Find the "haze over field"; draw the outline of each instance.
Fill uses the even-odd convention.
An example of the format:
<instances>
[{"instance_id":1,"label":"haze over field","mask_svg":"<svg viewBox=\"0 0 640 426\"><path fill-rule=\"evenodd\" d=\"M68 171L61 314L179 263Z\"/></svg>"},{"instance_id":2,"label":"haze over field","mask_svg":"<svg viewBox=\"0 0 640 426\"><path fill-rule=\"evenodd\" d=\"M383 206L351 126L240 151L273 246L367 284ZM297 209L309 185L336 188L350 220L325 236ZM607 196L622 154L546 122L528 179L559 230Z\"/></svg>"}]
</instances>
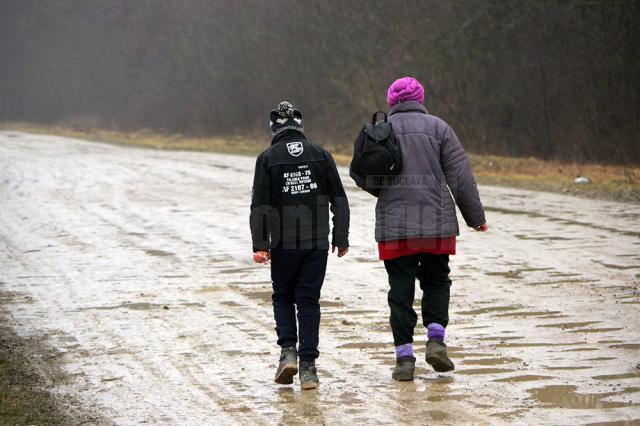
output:
<instances>
[{"instance_id":1,"label":"haze over field","mask_svg":"<svg viewBox=\"0 0 640 426\"><path fill-rule=\"evenodd\" d=\"M282 99L290 100L304 112L310 138L347 149L361 124L375 109L385 108L386 88L397 77L412 75L425 84L427 109L451 124L472 152L562 159L568 161L640 164L640 2L633 0L570 0L566 1L440 0L331 0L298 2L289 0L138 0L66 1L5 0L0 3L0 121L27 121L68 124L80 128L104 127L123 130L144 128L197 135L264 134L269 110Z\"/></svg>"}]
</instances>

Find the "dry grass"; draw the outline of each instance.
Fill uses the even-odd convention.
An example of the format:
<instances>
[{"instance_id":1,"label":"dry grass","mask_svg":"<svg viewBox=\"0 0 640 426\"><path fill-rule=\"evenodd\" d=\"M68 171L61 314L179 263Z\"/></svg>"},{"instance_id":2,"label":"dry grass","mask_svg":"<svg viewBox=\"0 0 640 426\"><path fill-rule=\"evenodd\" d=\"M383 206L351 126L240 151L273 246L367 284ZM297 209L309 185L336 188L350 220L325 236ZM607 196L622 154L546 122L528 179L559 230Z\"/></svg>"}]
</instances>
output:
<instances>
[{"instance_id":1,"label":"dry grass","mask_svg":"<svg viewBox=\"0 0 640 426\"><path fill-rule=\"evenodd\" d=\"M544 161L533 158L519 158L470 154L474 170L479 182L485 184L515 187L565 193L592 198L600 198L640 203L640 166L627 167L606 165L565 163L556 161ZM133 132L122 132L103 130L74 129L60 126L43 126L26 123L0 123L0 129L24 131L43 134L51 134L124 145L129 145L157 149L207 151L248 155L256 155L268 145L267 137L263 135L252 140L245 136L217 137L190 137L174 134L164 134L145 130ZM337 162L342 165L348 165L350 156L347 150L329 146ZM588 184L575 184L574 179L578 176L586 176L592 181Z\"/></svg>"},{"instance_id":2,"label":"dry grass","mask_svg":"<svg viewBox=\"0 0 640 426\"><path fill-rule=\"evenodd\" d=\"M476 175L481 183L565 193L593 198L601 198L640 203L640 166L628 167L608 165L566 163L555 161L545 161L533 158L520 158L480 155L471 155L471 161ZM586 176L592 183L584 184L575 184L574 179L579 176Z\"/></svg>"}]
</instances>

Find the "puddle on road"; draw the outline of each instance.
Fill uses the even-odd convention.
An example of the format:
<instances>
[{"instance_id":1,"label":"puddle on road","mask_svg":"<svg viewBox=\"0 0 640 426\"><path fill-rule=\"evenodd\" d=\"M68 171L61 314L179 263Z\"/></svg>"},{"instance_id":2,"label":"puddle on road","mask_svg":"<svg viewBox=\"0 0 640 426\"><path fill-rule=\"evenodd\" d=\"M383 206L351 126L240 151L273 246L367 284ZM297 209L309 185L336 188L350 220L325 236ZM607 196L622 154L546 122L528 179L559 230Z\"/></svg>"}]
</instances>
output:
<instances>
[{"instance_id":1,"label":"puddle on road","mask_svg":"<svg viewBox=\"0 0 640 426\"><path fill-rule=\"evenodd\" d=\"M465 365L469 364L474 365L497 365L513 363L517 363L523 361L519 358L515 357L498 357L494 358L487 358L465 359L460 362Z\"/></svg>"},{"instance_id":2,"label":"puddle on road","mask_svg":"<svg viewBox=\"0 0 640 426\"><path fill-rule=\"evenodd\" d=\"M258 266L254 267L241 267L237 268L223 269L219 271L218 272L218 273L223 274L232 274L248 272L254 272L260 267Z\"/></svg>"},{"instance_id":3,"label":"puddle on road","mask_svg":"<svg viewBox=\"0 0 640 426\"><path fill-rule=\"evenodd\" d=\"M637 371L633 371L625 373L616 374L602 375L592 376L593 379L600 380L620 380L625 379L640 378L640 370L635 370Z\"/></svg>"},{"instance_id":4,"label":"puddle on road","mask_svg":"<svg viewBox=\"0 0 640 426\"><path fill-rule=\"evenodd\" d=\"M589 325L600 323L600 321L590 321L586 322L568 322L564 323L544 324L536 325L536 327L549 328L571 329L582 327Z\"/></svg>"},{"instance_id":5,"label":"puddle on road","mask_svg":"<svg viewBox=\"0 0 640 426\"><path fill-rule=\"evenodd\" d=\"M556 277L567 277L580 276L580 274L576 273L563 272L559 271L554 271L549 273L549 275Z\"/></svg>"},{"instance_id":6,"label":"puddle on road","mask_svg":"<svg viewBox=\"0 0 640 426\"><path fill-rule=\"evenodd\" d=\"M588 347L584 348L580 348L566 349L562 350L562 352L583 352L596 351L600 349L596 348L593 348Z\"/></svg>"},{"instance_id":7,"label":"puddle on road","mask_svg":"<svg viewBox=\"0 0 640 426\"><path fill-rule=\"evenodd\" d=\"M150 249L148 249L144 251L146 253L153 256L165 257L168 256L175 256L175 253L162 250Z\"/></svg>"},{"instance_id":8,"label":"puddle on road","mask_svg":"<svg viewBox=\"0 0 640 426\"><path fill-rule=\"evenodd\" d=\"M199 307L205 307L205 304L201 303L193 302L189 302L181 303L177 305L173 304L165 304L149 303L141 302L139 303L123 303L119 305L101 306L93 307L89 307L78 309L78 311L93 310L101 310L128 309L135 310L172 309L178 307L188 307L192 306Z\"/></svg>"},{"instance_id":9,"label":"puddle on road","mask_svg":"<svg viewBox=\"0 0 640 426\"><path fill-rule=\"evenodd\" d=\"M355 309L357 310L351 310L335 311L331 312L332 315L343 314L350 316L360 315L373 314L380 314L381 312L374 310L362 310L364 309L359 310Z\"/></svg>"},{"instance_id":10,"label":"puddle on road","mask_svg":"<svg viewBox=\"0 0 640 426\"><path fill-rule=\"evenodd\" d=\"M636 350L640 349L640 344L616 344L608 346L611 348Z\"/></svg>"},{"instance_id":11,"label":"puddle on road","mask_svg":"<svg viewBox=\"0 0 640 426\"><path fill-rule=\"evenodd\" d=\"M393 342L354 342L352 343L348 343L337 346L337 348L344 349L359 349L382 348L393 348Z\"/></svg>"},{"instance_id":12,"label":"puddle on road","mask_svg":"<svg viewBox=\"0 0 640 426\"><path fill-rule=\"evenodd\" d=\"M638 265L619 265L606 263L601 261L593 260L594 263L597 263L609 269L619 270L638 269Z\"/></svg>"},{"instance_id":13,"label":"puddle on road","mask_svg":"<svg viewBox=\"0 0 640 426\"><path fill-rule=\"evenodd\" d=\"M534 286L551 285L566 284L585 283L589 283L598 282L598 280L582 279L567 279L567 280L545 281L541 281L525 283L525 285Z\"/></svg>"},{"instance_id":14,"label":"puddle on road","mask_svg":"<svg viewBox=\"0 0 640 426\"><path fill-rule=\"evenodd\" d=\"M523 308L521 306L495 306L491 307L480 308L471 310L457 312L458 315L475 315L493 312L515 311Z\"/></svg>"},{"instance_id":15,"label":"puddle on road","mask_svg":"<svg viewBox=\"0 0 640 426\"><path fill-rule=\"evenodd\" d=\"M609 328L595 328L577 329L569 331L572 333L602 333L607 332L618 331L624 329L621 327L611 327Z\"/></svg>"},{"instance_id":16,"label":"puddle on road","mask_svg":"<svg viewBox=\"0 0 640 426\"><path fill-rule=\"evenodd\" d=\"M553 371L559 371L568 370L566 371L575 370L580 370L591 369L594 367L590 366L543 366L542 368Z\"/></svg>"},{"instance_id":17,"label":"puddle on road","mask_svg":"<svg viewBox=\"0 0 640 426\"><path fill-rule=\"evenodd\" d=\"M426 397L426 400L430 402L437 402L456 401L460 401L465 400L470 398L470 395L458 394L446 394L442 395L430 395Z\"/></svg>"},{"instance_id":18,"label":"puddle on road","mask_svg":"<svg viewBox=\"0 0 640 426\"><path fill-rule=\"evenodd\" d=\"M514 376L503 378L492 380L495 382L509 382L507 383L516 382L520 382L535 381L551 379L554 378L550 376L536 375L520 375L518 376Z\"/></svg>"},{"instance_id":19,"label":"puddle on road","mask_svg":"<svg viewBox=\"0 0 640 426\"><path fill-rule=\"evenodd\" d=\"M439 410L429 410L428 413L431 417L432 420L436 422L441 422L446 420L450 418L449 414L443 411Z\"/></svg>"},{"instance_id":20,"label":"puddle on road","mask_svg":"<svg viewBox=\"0 0 640 426\"><path fill-rule=\"evenodd\" d=\"M543 316L547 316L561 314L561 311L522 311L518 312L511 312L496 314L496 316L501 317L527 317L536 316L540 317Z\"/></svg>"},{"instance_id":21,"label":"puddle on road","mask_svg":"<svg viewBox=\"0 0 640 426\"><path fill-rule=\"evenodd\" d=\"M256 299L265 302L271 303L273 291L269 290L267 291L251 291L243 292L243 295L251 299Z\"/></svg>"},{"instance_id":22,"label":"puddle on road","mask_svg":"<svg viewBox=\"0 0 640 426\"><path fill-rule=\"evenodd\" d=\"M522 234L514 234L515 237L522 240L527 240L550 241L565 241L576 240L579 238L574 238L555 236L533 236Z\"/></svg>"},{"instance_id":23,"label":"puddle on road","mask_svg":"<svg viewBox=\"0 0 640 426\"><path fill-rule=\"evenodd\" d=\"M457 351L453 351L449 348L448 350L448 354L451 358L456 359L475 358L486 357L487 355L486 353L474 352L462 352L461 350Z\"/></svg>"},{"instance_id":24,"label":"puddle on road","mask_svg":"<svg viewBox=\"0 0 640 426\"><path fill-rule=\"evenodd\" d=\"M488 206L484 206L485 211L498 213L516 215L520 215L538 218L543 218L547 216L538 213L532 212L502 208Z\"/></svg>"},{"instance_id":25,"label":"puddle on road","mask_svg":"<svg viewBox=\"0 0 640 426\"><path fill-rule=\"evenodd\" d=\"M338 301L324 300L323 301L321 298L320 303L321 308L339 307L343 307L346 305L343 303Z\"/></svg>"},{"instance_id":26,"label":"puddle on road","mask_svg":"<svg viewBox=\"0 0 640 426\"><path fill-rule=\"evenodd\" d=\"M519 279L523 278L521 275L522 270L514 270L516 271L498 272L486 272L485 275L492 276L497 276L510 279Z\"/></svg>"},{"instance_id":27,"label":"puddle on road","mask_svg":"<svg viewBox=\"0 0 640 426\"><path fill-rule=\"evenodd\" d=\"M381 261L376 257L367 258L363 257L356 257L352 259L352 260L358 263L377 263Z\"/></svg>"},{"instance_id":28,"label":"puddle on road","mask_svg":"<svg viewBox=\"0 0 640 426\"><path fill-rule=\"evenodd\" d=\"M481 337L476 340L487 341L498 341L502 342L525 339L524 338L523 336L501 336L497 335L499 336L495 336Z\"/></svg>"},{"instance_id":29,"label":"puddle on road","mask_svg":"<svg viewBox=\"0 0 640 426\"><path fill-rule=\"evenodd\" d=\"M473 368L471 369L457 370L457 374L466 375L475 375L496 374L501 373L512 372L516 370L508 368Z\"/></svg>"},{"instance_id":30,"label":"puddle on road","mask_svg":"<svg viewBox=\"0 0 640 426\"><path fill-rule=\"evenodd\" d=\"M512 343L506 342L508 343L498 343L493 346L498 347L504 348L527 347L555 347L570 346L585 345L585 342L572 342L568 343L554 342L555 343L547 342L516 342Z\"/></svg>"},{"instance_id":31,"label":"puddle on road","mask_svg":"<svg viewBox=\"0 0 640 426\"><path fill-rule=\"evenodd\" d=\"M619 392L592 394L578 393L576 391L577 387L568 385L554 385L540 388L529 389L528 391L532 398L542 403L549 408L587 409L601 409L625 407L635 405L634 403L607 401L606 398L614 395L618 395L625 392Z\"/></svg>"},{"instance_id":32,"label":"puddle on road","mask_svg":"<svg viewBox=\"0 0 640 426\"><path fill-rule=\"evenodd\" d=\"M586 227L590 229L596 229L633 237L640 237L640 232L622 230L603 226L591 223L572 220L559 218L539 213L502 208L484 206L484 211L506 214L528 216L534 218L543 218L556 223L564 225L574 225ZM640 244L640 243L633 243L636 244Z\"/></svg>"},{"instance_id":33,"label":"puddle on road","mask_svg":"<svg viewBox=\"0 0 640 426\"><path fill-rule=\"evenodd\" d=\"M202 287L196 290L198 292L219 292L228 291L228 288L227 288L220 286L208 286L206 287Z\"/></svg>"}]
</instances>

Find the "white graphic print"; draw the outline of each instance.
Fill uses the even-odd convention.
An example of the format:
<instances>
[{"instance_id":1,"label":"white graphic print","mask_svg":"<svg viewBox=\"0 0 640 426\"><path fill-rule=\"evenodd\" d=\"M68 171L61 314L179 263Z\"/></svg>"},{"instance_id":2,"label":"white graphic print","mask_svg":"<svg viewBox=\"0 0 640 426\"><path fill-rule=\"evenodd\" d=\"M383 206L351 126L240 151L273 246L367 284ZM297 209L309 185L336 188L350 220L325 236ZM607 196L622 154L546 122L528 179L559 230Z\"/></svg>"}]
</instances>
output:
<instances>
[{"instance_id":1,"label":"white graphic print","mask_svg":"<svg viewBox=\"0 0 640 426\"><path fill-rule=\"evenodd\" d=\"M301 155L303 151L303 147L302 142L291 142L286 144L289 152L291 155L296 157Z\"/></svg>"},{"instance_id":2,"label":"white graphic print","mask_svg":"<svg viewBox=\"0 0 640 426\"><path fill-rule=\"evenodd\" d=\"M298 166L299 171L294 172L287 172L283 174L284 182L282 189L282 193L288 193L292 195L303 194L311 192L313 190L318 188L318 184L312 180L312 173L308 165L302 165Z\"/></svg>"}]
</instances>

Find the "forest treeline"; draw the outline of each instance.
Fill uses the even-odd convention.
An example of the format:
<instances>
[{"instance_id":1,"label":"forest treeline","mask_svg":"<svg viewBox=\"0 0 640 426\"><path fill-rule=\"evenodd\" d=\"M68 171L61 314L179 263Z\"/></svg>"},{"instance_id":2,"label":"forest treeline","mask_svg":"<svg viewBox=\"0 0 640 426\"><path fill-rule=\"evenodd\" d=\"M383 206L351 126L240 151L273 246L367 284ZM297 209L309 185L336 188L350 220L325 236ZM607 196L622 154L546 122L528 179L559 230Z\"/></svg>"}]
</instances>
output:
<instances>
[{"instance_id":1,"label":"forest treeline","mask_svg":"<svg viewBox=\"0 0 640 426\"><path fill-rule=\"evenodd\" d=\"M475 152L588 162L640 164L640 2L636 0L361 0L47 0L0 0L0 121L30 121L44 123L87 123L106 128L126 130L145 128L195 135L268 134L268 112L279 100L288 99L303 111L307 133L315 141L349 147L361 124L374 110L386 108L386 88L395 78L411 74L425 85L427 110L451 123L468 149Z\"/></svg>"}]
</instances>

